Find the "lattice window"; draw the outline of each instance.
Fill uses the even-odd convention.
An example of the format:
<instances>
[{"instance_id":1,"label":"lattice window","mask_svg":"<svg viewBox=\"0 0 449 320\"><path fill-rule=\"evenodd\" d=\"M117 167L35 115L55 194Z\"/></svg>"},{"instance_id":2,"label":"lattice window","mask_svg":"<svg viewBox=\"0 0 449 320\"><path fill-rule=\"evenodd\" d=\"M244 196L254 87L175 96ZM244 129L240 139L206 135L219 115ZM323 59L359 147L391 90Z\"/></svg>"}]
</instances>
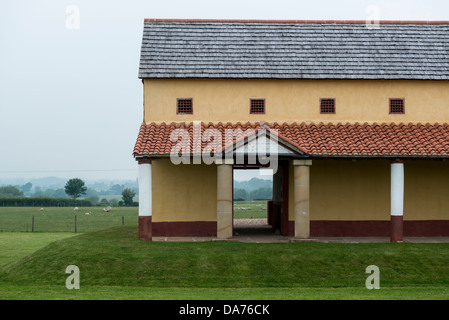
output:
<instances>
[{"instance_id":1,"label":"lattice window","mask_svg":"<svg viewBox=\"0 0 449 320\"><path fill-rule=\"evenodd\" d=\"M251 99L250 102L250 113L253 114L264 114L265 112L265 99Z\"/></svg>"},{"instance_id":2,"label":"lattice window","mask_svg":"<svg viewBox=\"0 0 449 320\"><path fill-rule=\"evenodd\" d=\"M177 114L193 114L193 99L190 98L186 99L182 99L178 98L177 101Z\"/></svg>"},{"instance_id":3,"label":"lattice window","mask_svg":"<svg viewBox=\"0 0 449 320\"><path fill-rule=\"evenodd\" d=\"M335 99L320 99L320 113L323 114L334 114L335 112Z\"/></svg>"},{"instance_id":4,"label":"lattice window","mask_svg":"<svg viewBox=\"0 0 449 320\"><path fill-rule=\"evenodd\" d=\"M389 110L390 114L404 114L405 112L405 106L404 99L390 99L390 103Z\"/></svg>"}]
</instances>

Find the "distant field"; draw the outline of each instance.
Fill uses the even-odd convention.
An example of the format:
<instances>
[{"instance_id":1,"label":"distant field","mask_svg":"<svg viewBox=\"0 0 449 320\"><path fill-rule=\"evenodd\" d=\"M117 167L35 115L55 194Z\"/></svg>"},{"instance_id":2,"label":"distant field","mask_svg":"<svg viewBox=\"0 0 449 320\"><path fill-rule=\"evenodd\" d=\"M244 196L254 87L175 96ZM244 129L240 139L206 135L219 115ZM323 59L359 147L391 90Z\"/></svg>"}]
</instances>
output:
<instances>
[{"instance_id":1,"label":"distant field","mask_svg":"<svg viewBox=\"0 0 449 320\"><path fill-rule=\"evenodd\" d=\"M122 225L122 218L124 221L124 225L137 225L138 221L138 207L113 207L111 212L105 213L102 207L80 207L78 211L74 211L74 207L46 207L43 211L39 211L40 207L0 207L0 231L25 231L32 232L32 221L34 215L34 232L75 232L75 214L76 216L76 228L78 233L89 232ZM87 211L91 213L86 215Z\"/></svg>"},{"instance_id":2,"label":"distant field","mask_svg":"<svg viewBox=\"0 0 449 320\"><path fill-rule=\"evenodd\" d=\"M246 219L267 218L267 200L256 200L254 201L234 201L234 219Z\"/></svg>"},{"instance_id":3,"label":"distant field","mask_svg":"<svg viewBox=\"0 0 449 320\"><path fill-rule=\"evenodd\" d=\"M32 221L34 215L34 232L75 232L75 214L77 222L77 232L81 233L95 231L115 226L122 226L122 216L124 221L124 225L138 225L138 207L113 207L110 213L103 212L103 207L80 207L78 211L74 211L72 207L46 207L43 211L39 211L40 207L0 207L0 231L9 231L32 232ZM238 219L259 218L267 218L266 201L240 201L234 203L234 218ZM91 215L85 215L88 211Z\"/></svg>"}]
</instances>

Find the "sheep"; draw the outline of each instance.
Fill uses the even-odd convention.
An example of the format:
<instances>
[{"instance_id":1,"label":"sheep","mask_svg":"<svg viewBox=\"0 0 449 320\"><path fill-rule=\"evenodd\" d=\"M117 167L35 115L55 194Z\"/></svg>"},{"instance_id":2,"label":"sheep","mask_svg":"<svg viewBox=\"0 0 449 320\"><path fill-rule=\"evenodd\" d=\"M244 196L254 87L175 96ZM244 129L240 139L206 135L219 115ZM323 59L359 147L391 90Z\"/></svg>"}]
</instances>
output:
<instances>
[{"instance_id":1,"label":"sheep","mask_svg":"<svg viewBox=\"0 0 449 320\"><path fill-rule=\"evenodd\" d=\"M44 208L40 208L39 211L44 211Z\"/></svg>"},{"instance_id":2,"label":"sheep","mask_svg":"<svg viewBox=\"0 0 449 320\"><path fill-rule=\"evenodd\" d=\"M80 208L76 207L75 206L74 211L78 211L79 209Z\"/></svg>"},{"instance_id":3,"label":"sheep","mask_svg":"<svg viewBox=\"0 0 449 320\"><path fill-rule=\"evenodd\" d=\"M91 214L90 210L89 212L86 212L85 215L90 215Z\"/></svg>"},{"instance_id":4,"label":"sheep","mask_svg":"<svg viewBox=\"0 0 449 320\"><path fill-rule=\"evenodd\" d=\"M113 209L111 207L107 207L102 210L105 212L109 212Z\"/></svg>"}]
</instances>

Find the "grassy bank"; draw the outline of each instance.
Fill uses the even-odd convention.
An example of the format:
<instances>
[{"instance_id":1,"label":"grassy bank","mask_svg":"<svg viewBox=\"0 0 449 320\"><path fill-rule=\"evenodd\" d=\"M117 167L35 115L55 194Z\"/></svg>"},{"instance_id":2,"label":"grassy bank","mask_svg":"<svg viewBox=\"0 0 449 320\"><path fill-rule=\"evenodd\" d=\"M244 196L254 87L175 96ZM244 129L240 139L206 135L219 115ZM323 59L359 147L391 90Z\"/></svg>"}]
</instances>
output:
<instances>
[{"instance_id":1,"label":"grassy bank","mask_svg":"<svg viewBox=\"0 0 449 320\"><path fill-rule=\"evenodd\" d=\"M43 248L3 268L1 275L2 286L1 293L2 298L13 297L33 299L83 298L91 299L207 299L449 299L449 246L445 244L382 243L376 244L310 243L272 243L202 242L198 243L150 242L137 241L137 227L116 227L109 229L77 236L54 242ZM75 291L65 289L65 267L73 263L80 268L81 289ZM365 289L366 267L373 264L380 268L380 290Z\"/></svg>"}]
</instances>

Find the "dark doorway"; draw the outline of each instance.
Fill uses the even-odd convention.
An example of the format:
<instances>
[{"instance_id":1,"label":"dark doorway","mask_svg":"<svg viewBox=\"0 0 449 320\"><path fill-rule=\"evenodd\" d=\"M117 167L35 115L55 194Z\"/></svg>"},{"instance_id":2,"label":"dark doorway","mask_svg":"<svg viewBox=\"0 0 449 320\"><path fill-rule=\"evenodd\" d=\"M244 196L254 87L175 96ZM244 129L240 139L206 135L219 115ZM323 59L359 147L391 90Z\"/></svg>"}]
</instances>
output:
<instances>
[{"instance_id":1,"label":"dark doorway","mask_svg":"<svg viewBox=\"0 0 449 320\"><path fill-rule=\"evenodd\" d=\"M236 185L234 182L233 195L233 232L234 236L247 236L278 235L289 236L288 211L288 160L280 160L276 174L272 174L271 185L272 191L270 197L263 200L253 200L242 201L240 192L236 192ZM236 175L235 170L258 170L258 167L244 167L234 166L234 177Z\"/></svg>"},{"instance_id":2,"label":"dark doorway","mask_svg":"<svg viewBox=\"0 0 449 320\"><path fill-rule=\"evenodd\" d=\"M279 233L284 236L289 236L288 209L288 203L289 169L288 160L280 160L277 172L273 176L273 196L272 200L268 203L268 222L271 226L273 230L278 230Z\"/></svg>"}]
</instances>

